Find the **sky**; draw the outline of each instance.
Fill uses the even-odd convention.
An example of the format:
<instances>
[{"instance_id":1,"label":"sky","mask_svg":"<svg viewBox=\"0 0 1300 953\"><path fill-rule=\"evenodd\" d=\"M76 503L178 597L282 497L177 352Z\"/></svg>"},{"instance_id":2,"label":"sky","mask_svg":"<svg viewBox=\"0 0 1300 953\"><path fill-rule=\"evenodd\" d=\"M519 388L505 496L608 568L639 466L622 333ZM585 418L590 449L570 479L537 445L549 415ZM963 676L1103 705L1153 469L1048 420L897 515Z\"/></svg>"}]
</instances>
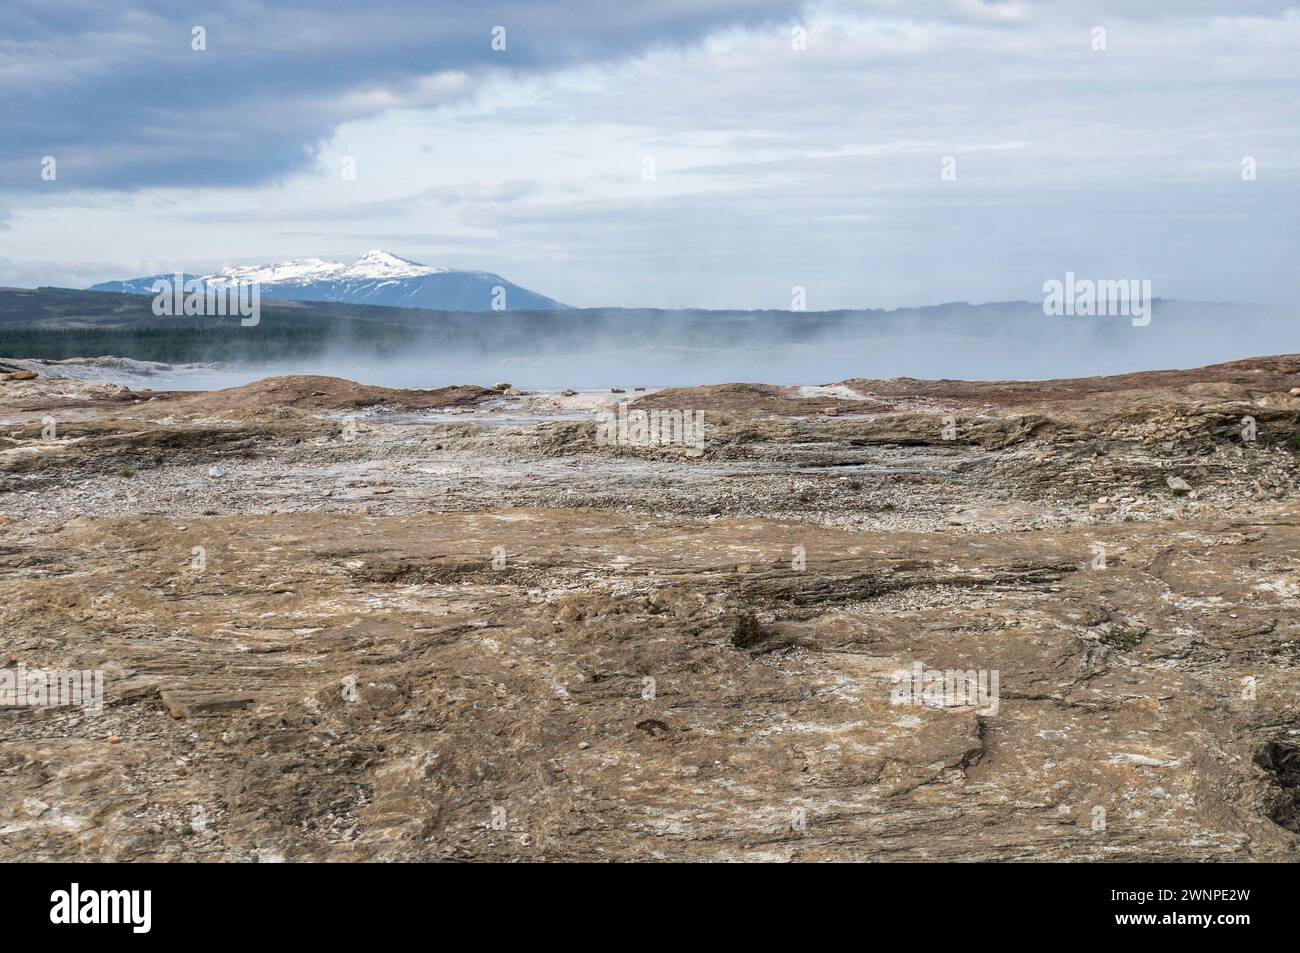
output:
<instances>
[{"instance_id":1,"label":"sky","mask_svg":"<svg viewBox=\"0 0 1300 953\"><path fill-rule=\"evenodd\" d=\"M1149 279L1156 297L1211 301L1292 302L1300 243L1300 5L1272 0L1012 0L814 0L678 0L624 4L530 0L336 3L7 1L0 27L0 285L84 287L101 280L316 257L350 261L375 248L428 264L489 271L573 306L789 308L797 286L810 310L1038 299L1050 278Z\"/></svg>"}]
</instances>

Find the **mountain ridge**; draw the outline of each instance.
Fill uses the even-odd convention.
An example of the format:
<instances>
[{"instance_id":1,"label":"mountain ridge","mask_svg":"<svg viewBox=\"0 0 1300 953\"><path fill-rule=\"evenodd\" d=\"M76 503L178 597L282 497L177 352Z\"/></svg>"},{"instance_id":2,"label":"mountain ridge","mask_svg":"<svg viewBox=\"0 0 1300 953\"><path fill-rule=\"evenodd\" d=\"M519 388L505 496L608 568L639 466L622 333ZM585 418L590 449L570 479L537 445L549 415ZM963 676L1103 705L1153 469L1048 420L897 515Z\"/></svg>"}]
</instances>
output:
<instances>
[{"instance_id":1,"label":"mountain ridge","mask_svg":"<svg viewBox=\"0 0 1300 953\"><path fill-rule=\"evenodd\" d=\"M263 298L456 311L565 310L569 306L513 283L492 272L460 270L426 265L378 249L369 251L350 264L319 258L304 258L266 265L230 266L219 272L205 275L181 274L183 281L200 281L207 288L225 288L235 284L257 283ZM97 283L86 290L136 294L153 294L156 281L172 282L176 276L169 273Z\"/></svg>"}]
</instances>

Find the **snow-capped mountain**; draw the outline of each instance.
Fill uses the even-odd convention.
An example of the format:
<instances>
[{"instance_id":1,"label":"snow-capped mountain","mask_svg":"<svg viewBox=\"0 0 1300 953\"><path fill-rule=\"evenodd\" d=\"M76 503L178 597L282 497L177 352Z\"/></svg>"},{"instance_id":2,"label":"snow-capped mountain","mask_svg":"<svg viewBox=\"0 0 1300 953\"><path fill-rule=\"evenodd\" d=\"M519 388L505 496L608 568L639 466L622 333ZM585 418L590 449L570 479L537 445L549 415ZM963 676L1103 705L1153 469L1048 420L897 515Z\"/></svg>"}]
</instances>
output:
<instances>
[{"instance_id":1,"label":"snow-capped mountain","mask_svg":"<svg viewBox=\"0 0 1300 953\"><path fill-rule=\"evenodd\" d=\"M416 263L380 250L368 252L351 264L317 258L305 258L272 265L227 267L219 273L200 276L186 275L187 280L196 278L211 287L227 287L233 284L258 283L262 299L325 301L397 307L466 311L563 309L565 305L514 284L493 273L455 270ZM155 280L173 281L175 276L166 274L95 284L88 290L152 295ZM502 301L501 307L493 308L494 298Z\"/></svg>"}]
</instances>

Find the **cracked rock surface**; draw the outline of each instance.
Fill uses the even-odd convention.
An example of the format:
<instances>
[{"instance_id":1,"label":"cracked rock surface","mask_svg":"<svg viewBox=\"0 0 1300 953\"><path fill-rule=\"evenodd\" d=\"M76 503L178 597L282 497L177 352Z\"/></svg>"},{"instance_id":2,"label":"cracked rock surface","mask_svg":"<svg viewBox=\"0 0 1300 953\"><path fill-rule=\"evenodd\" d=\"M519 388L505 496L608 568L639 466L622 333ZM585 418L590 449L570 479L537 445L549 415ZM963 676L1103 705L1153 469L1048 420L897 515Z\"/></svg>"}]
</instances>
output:
<instances>
[{"instance_id":1,"label":"cracked rock surface","mask_svg":"<svg viewBox=\"0 0 1300 953\"><path fill-rule=\"evenodd\" d=\"M1295 493L1293 364L1274 357L1252 367L1045 388L948 382L853 382L817 388L759 388L752 408L738 389L640 397L648 405L703 406L712 430L699 458L670 447L595 446L588 402L535 394L505 401L472 387L385 397L349 435L330 413L356 410L357 389L281 380L235 394L147 398L18 379L0 391L0 669L101 670L104 710L16 705L0 710L0 860L1295 860L1300 839L1300 506ZM997 675L993 698L899 694L916 670ZM1241 439L1241 417L1256 419L1255 439ZM43 439L41 418L53 413L57 434Z\"/></svg>"}]
</instances>

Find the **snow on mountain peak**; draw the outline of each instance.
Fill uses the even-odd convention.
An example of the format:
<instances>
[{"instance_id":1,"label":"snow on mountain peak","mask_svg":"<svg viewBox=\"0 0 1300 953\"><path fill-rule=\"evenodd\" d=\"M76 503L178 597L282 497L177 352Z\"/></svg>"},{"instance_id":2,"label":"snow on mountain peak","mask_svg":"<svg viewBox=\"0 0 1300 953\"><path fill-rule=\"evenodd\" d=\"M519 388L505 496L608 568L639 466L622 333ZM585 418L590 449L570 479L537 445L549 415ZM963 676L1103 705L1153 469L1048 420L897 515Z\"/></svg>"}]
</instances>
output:
<instances>
[{"instance_id":1,"label":"snow on mountain peak","mask_svg":"<svg viewBox=\"0 0 1300 953\"><path fill-rule=\"evenodd\" d=\"M272 300L323 301L393 307L475 311L497 310L503 301L502 293L509 294L509 307L518 310L551 310L565 307L557 301L515 285L492 272L464 271L421 264L382 250L370 250L350 264L316 257L297 259L274 264L224 267L220 273L185 277L211 288L228 288L236 285L259 284L263 297ZM158 279L172 279L170 274L96 284L92 290L151 295Z\"/></svg>"},{"instance_id":2,"label":"snow on mountain peak","mask_svg":"<svg viewBox=\"0 0 1300 953\"><path fill-rule=\"evenodd\" d=\"M417 265L420 264L400 257L380 249L369 251L357 259L354 266L364 263L393 266L400 265Z\"/></svg>"},{"instance_id":3,"label":"snow on mountain peak","mask_svg":"<svg viewBox=\"0 0 1300 953\"><path fill-rule=\"evenodd\" d=\"M347 269L348 277L405 277L446 272L450 269L423 265L394 255L383 250L372 250L360 257Z\"/></svg>"},{"instance_id":4,"label":"snow on mountain peak","mask_svg":"<svg viewBox=\"0 0 1300 953\"><path fill-rule=\"evenodd\" d=\"M262 284L269 285L287 282L302 284L325 281L407 278L449 272L447 268L428 266L404 259L382 250L371 250L350 264L313 257L260 266L235 266L224 268L220 274L202 276L203 281L218 286L233 282Z\"/></svg>"}]
</instances>

